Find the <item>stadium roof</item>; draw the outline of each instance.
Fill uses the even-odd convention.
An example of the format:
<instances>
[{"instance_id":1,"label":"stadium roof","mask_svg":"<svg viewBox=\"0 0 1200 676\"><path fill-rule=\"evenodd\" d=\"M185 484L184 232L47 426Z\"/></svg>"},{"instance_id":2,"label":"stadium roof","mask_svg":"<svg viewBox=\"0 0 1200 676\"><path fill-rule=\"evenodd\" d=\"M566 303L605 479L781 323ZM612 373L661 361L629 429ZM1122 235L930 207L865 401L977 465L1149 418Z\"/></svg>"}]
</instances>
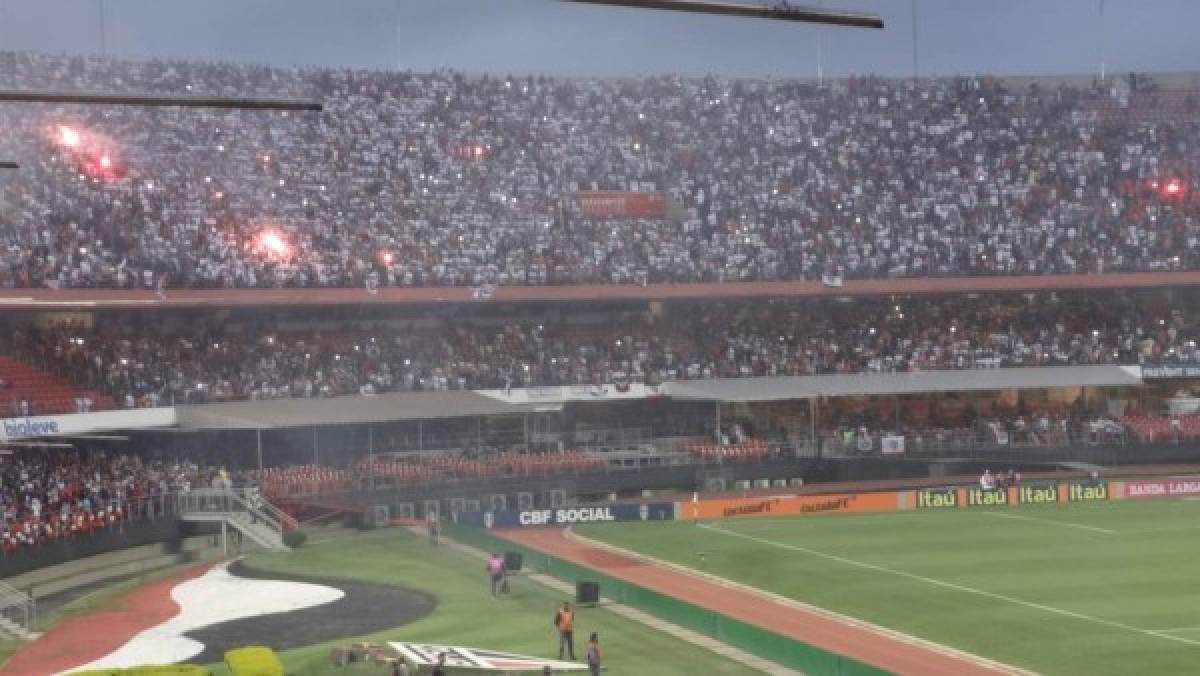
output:
<instances>
[{"instance_id":1,"label":"stadium roof","mask_svg":"<svg viewBox=\"0 0 1200 676\"><path fill-rule=\"evenodd\" d=\"M290 399L232 402L178 407L179 427L190 429L261 429L396 421L529 413L537 411L557 410L561 405L547 403L535 404L512 404L468 391L436 391L389 393L372 396L351 396L317 399Z\"/></svg>"},{"instance_id":2,"label":"stadium roof","mask_svg":"<svg viewBox=\"0 0 1200 676\"><path fill-rule=\"evenodd\" d=\"M1138 367L1106 366L1064 366L1056 367L1005 368L931 371L869 375L831 375L788 377L717 379L700 381L674 381L666 385L666 395L676 399L745 402L799 399L826 396L892 395L941 392L1001 390L1006 389L1037 389L1054 387L1139 385L1143 382Z\"/></svg>"},{"instance_id":3,"label":"stadium roof","mask_svg":"<svg viewBox=\"0 0 1200 676\"><path fill-rule=\"evenodd\" d=\"M1142 384L1139 367L1114 366L1069 366L1061 367L952 370L872 375L838 375L744 378L668 382L663 393L673 399L742 402L806 399L821 396L894 395L924 393L1083 386L1118 386ZM349 396L321 399L291 399L232 402L178 407L178 423L184 429L263 429L496 415L515 415L558 410L562 403L551 402L515 404L469 391L387 393L374 396Z\"/></svg>"}]
</instances>

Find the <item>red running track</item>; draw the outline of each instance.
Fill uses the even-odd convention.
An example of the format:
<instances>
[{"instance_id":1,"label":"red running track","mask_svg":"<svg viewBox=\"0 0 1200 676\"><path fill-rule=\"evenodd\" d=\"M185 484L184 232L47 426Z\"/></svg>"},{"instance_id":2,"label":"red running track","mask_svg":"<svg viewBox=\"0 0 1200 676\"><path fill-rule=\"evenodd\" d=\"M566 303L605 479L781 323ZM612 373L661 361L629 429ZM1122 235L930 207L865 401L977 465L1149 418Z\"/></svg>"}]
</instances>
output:
<instances>
[{"instance_id":1,"label":"red running track","mask_svg":"<svg viewBox=\"0 0 1200 676\"><path fill-rule=\"evenodd\" d=\"M210 568L210 563L194 567L182 573L139 587L125 595L114 600L101 610L87 615L71 617L56 625L41 637L18 652L0 670L7 676L45 676L84 665L109 654L122 646L138 633L172 618L180 611L180 607L171 597L171 591L182 582L198 577Z\"/></svg>"},{"instance_id":2,"label":"red running track","mask_svg":"<svg viewBox=\"0 0 1200 676\"><path fill-rule=\"evenodd\" d=\"M641 561L570 538L560 529L514 529L495 532L502 537L610 575L823 649L864 662L897 674L931 676L968 676L1013 673L992 665L971 661L968 656L943 653L859 626L850 625L829 617L774 601L764 596L711 582L702 578Z\"/></svg>"}]
</instances>

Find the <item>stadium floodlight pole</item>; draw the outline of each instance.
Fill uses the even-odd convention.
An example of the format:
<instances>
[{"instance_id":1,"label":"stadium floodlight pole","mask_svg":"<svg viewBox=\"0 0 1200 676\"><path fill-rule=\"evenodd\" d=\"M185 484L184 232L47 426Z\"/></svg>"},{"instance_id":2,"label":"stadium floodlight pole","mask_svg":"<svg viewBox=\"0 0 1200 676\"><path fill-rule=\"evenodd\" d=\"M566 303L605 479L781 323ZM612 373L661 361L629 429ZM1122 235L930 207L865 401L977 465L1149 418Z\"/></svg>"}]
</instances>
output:
<instances>
[{"instance_id":1,"label":"stadium floodlight pole","mask_svg":"<svg viewBox=\"0 0 1200 676\"><path fill-rule=\"evenodd\" d=\"M769 5L715 1L711 2L696 0L559 0L565 2L629 8L667 10L737 17L781 20L849 27L883 29L884 23L879 15L844 11L832 11L780 2Z\"/></svg>"},{"instance_id":2,"label":"stadium floodlight pole","mask_svg":"<svg viewBox=\"0 0 1200 676\"><path fill-rule=\"evenodd\" d=\"M134 94L21 90L0 90L0 103L52 103L94 105L120 105L158 107L189 107L320 112L324 108L320 101L278 98L252 98Z\"/></svg>"}]
</instances>

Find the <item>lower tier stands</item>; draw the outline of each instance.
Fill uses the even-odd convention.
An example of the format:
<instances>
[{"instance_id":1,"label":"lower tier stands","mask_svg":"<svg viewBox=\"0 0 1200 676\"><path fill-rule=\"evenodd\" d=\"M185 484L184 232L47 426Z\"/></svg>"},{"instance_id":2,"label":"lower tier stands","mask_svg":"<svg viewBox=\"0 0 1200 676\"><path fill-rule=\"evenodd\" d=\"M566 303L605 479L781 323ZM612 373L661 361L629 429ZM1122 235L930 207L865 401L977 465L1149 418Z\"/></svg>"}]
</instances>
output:
<instances>
[{"instance_id":1,"label":"lower tier stands","mask_svg":"<svg viewBox=\"0 0 1200 676\"><path fill-rule=\"evenodd\" d=\"M560 453L538 454L501 453L472 457L454 453L386 454L364 458L357 462L352 471L318 466L312 464L252 472L251 476L259 481L263 493L269 497L281 497L335 493L348 490L373 478L400 485L459 479L565 474L606 469L607 461L600 455L568 451Z\"/></svg>"},{"instance_id":2,"label":"lower tier stands","mask_svg":"<svg viewBox=\"0 0 1200 676\"><path fill-rule=\"evenodd\" d=\"M112 398L93 390L77 387L68 380L53 375L11 358L0 356L0 415L19 416L75 413L113 408Z\"/></svg>"},{"instance_id":3,"label":"lower tier stands","mask_svg":"<svg viewBox=\"0 0 1200 676\"><path fill-rule=\"evenodd\" d=\"M684 443L682 448L690 454L703 462L733 462L765 458L771 453L767 442L759 439L750 439L738 443L726 444L717 444L704 440L695 440Z\"/></svg>"},{"instance_id":4,"label":"lower tier stands","mask_svg":"<svg viewBox=\"0 0 1200 676\"><path fill-rule=\"evenodd\" d=\"M113 526L122 520L160 514L165 510L167 495L231 479L223 469L179 460L150 460L134 455L76 451L57 452L37 451L16 451L6 456L0 466L0 551L7 553L48 541L81 536L95 530Z\"/></svg>"},{"instance_id":5,"label":"lower tier stands","mask_svg":"<svg viewBox=\"0 0 1200 676\"><path fill-rule=\"evenodd\" d=\"M1145 442L1169 442L1192 441L1200 439L1200 415L1194 414L1167 416L1169 415L1159 415L1136 414L1125 417L1122 421L1134 437Z\"/></svg>"}]
</instances>

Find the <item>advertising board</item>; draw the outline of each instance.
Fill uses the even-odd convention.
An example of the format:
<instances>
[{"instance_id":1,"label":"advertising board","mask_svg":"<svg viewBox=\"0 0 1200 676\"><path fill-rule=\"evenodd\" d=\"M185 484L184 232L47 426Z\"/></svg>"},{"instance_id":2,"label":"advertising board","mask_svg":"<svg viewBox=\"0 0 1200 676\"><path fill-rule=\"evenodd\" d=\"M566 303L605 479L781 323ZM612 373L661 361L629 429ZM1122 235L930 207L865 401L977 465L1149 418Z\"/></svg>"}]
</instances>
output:
<instances>
[{"instance_id":1,"label":"advertising board","mask_svg":"<svg viewBox=\"0 0 1200 676\"><path fill-rule=\"evenodd\" d=\"M1059 491L1058 484L1047 482L1039 482L1021 485L1013 490L1016 492L1018 504L1050 504L1059 502Z\"/></svg>"},{"instance_id":2,"label":"advertising board","mask_svg":"<svg viewBox=\"0 0 1200 676\"><path fill-rule=\"evenodd\" d=\"M525 510L512 510L464 513L459 516L459 521L464 524L488 528L516 528L540 526L565 526L589 523L674 520L675 503L640 503L591 506L580 506Z\"/></svg>"},{"instance_id":3,"label":"advertising board","mask_svg":"<svg viewBox=\"0 0 1200 676\"><path fill-rule=\"evenodd\" d=\"M1181 478L1177 479L1147 480L1125 481L1125 499L1147 499L1185 497L1200 496L1200 478Z\"/></svg>"},{"instance_id":4,"label":"advertising board","mask_svg":"<svg viewBox=\"0 0 1200 676\"><path fill-rule=\"evenodd\" d=\"M918 509L935 509L956 508L960 507L958 488L950 487L934 488L915 490L915 504Z\"/></svg>"},{"instance_id":5,"label":"advertising board","mask_svg":"<svg viewBox=\"0 0 1200 676\"><path fill-rule=\"evenodd\" d=\"M1105 501L1109 500L1111 493L1107 483L1099 482L1068 482L1060 484L1063 500L1069 502L1082 502Z\"/></svg>"},{"instance_id":6,"label":"advertising board","mask_svg":"<svg viewBox=\"0 0 1200 676\"><path fill-rule=\"evenodd\" d=\"M1011 504L1009 495L1007 490L1002 488L994 489L984 489L976 487L965 489L966 498L965 502L967 506L999 506Z\"/></svg>"},{"instance_id":7,"label":"advertising board","mask_svg":"<svg viewBox=\"0 0 1200 676\"><path fill-rule=\"evenodd\" d=\"M31 438L93 433L111 430L171 426L177 423L176 409L172 407L151 408L107 411L89 413L7 418L0 420L0 442Z\"/></svg>"},{"instance_id":8,"label":"advertising board","mask_svg":"<svg viewBox=\"0 0 1200 676\"><path fill-rule=\"evenodd\" d=\"M741 517L787 516L818 513L882 511L895 511L899 505L898 494L894 492L866 493L811 495L798 496L794 495L703 499L682 509L682 519L708 519Z\"/></svg>"}]
</instances>

